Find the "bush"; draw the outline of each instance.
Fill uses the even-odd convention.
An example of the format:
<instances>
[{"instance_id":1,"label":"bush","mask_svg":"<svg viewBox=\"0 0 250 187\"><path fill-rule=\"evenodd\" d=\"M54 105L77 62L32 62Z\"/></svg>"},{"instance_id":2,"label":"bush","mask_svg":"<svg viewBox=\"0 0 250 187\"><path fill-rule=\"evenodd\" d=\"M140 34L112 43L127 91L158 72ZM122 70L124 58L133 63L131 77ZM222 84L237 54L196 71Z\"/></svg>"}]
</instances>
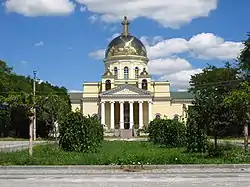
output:
<instances>
[{"instance_id":1,"label":"bush","mask_svg":"<svg viewBox=\"0 0 250 187\"><path fill-rule=\"evenodd\" d=\"M188 112L187 127L187 132L186 136L187 142L186 147L188 152L195 152L204 153L207 151L208 145L208 139L206 134L204 125L202 125L202 123L201 119L203 119L198 116L198 112L194 110L190 109Z\"/></svg>"},{"instance_id":2,"label":"bush","mask_svg":"<svg viewBox=\"0 0 250 187\"><path fill-rule=\"evenodd\" d=\"M181 147L185 145L185 138L186 128L184 124L180 122L174 120L166 119L154 119L154 120L150 122L148 129L149 135L149 140L156 144L165 145L163 146L170 147Z\"/></svg>"},{"instance_id":3,"label":"bush","mask_svg":"<svg viewBox=\"0 0 250 187\"><path fill-rule=\"evenodd\" d=\"M100 122L100 121L97 116L92 117L88 116L88 117L84 116L79 112L70 112L64 119L60 128L60 133L59 146L65 151L86 152L95 152L103 139L103 127Z\"/></svg>"}]
</instances>

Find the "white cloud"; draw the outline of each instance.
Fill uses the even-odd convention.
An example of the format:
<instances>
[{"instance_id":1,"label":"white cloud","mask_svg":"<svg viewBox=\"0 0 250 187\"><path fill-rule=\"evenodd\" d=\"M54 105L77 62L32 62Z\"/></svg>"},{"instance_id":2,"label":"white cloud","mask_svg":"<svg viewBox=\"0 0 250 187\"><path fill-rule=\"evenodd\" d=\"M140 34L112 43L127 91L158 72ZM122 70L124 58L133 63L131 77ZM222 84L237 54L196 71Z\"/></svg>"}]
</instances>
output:
<instances>
[{"instance_id":1,"label":"white cloud","mask_svg":"<svg viewBox=\"0 0 250 187\"><path fill-rule=\"evenodd\" d=\"M159 42L154 45L148 46L146 46L149 58L160 58L173 55L174 54L182 53L188 51L189 49L188 43L185 39L181 38L172 38L174 39L163 40Z\"/></svg>"},{"instance_id":2,"label":"white cloud","mask_svg":"<svg viewBox=\"0 0 250 187\"><path fill-rule=\"evenodd\" d=\"M80 90L69 90L68 93L82 93L84 91Z\"/></svg>"},{"instance_id":3,"label":"white cloud","mask_svg":"<svg viewBox=\"0 0 250 187\"><path fill-rule=\"evenodd\" d=\"M24 65L28 63L28 61L24 60L23 61L22 59L21 64L25 64Z\"/></svg>"},{"instance_id":4,"label":"white cloud","mask_svg":"<svg viewBox=\"0 0 250 187\"><path fill-rule=\"evenodd\" d=\"M189 52L193 57L203 59L212 60L210 59L226 60L230 60L236 58L239 53L245 46L240 42L226 41L221 37L217 36L212 33L201 33L194 36L188 40L183 38L175 38L162 40L154 45L152 41L146 46L148 53L149 58L153 59L158 58L167 57L176 54L184 53L185 52Z\"/></svg>"},{"instance_id":5,"label":"white cloud","mask_svg":"<svg viewBox=\"0 0 250 187\"><path fill-rule=\"evenodd\" d=\"M109 42L120 35L120 33L114 33L112 36L107 39Z\"/></svg>"},{"instance_id":6,"label":"white cloud","mask_svg":"<svg viewBox=\"0 0 250 187\"><path fill-rule=\"evenodd\" d=\"M7 12L13 12L24 15L25 16L33 17L38 16L52 16L63 15L67 15L75 11L75 5L72 1L68 0L7 0L4 4L5 8L6 8Z\"/></svg>"},{"instance_id":7,"label":"white cloud","mask_svg":"<svg viewBox=\"0 0 250 187\"><path fill-rule=\"evenodd\" d=\"M35 43L34 46L39 47L39 46L43 46L44 44L44 42L42 41Z\"/></svg>"},{"instance_id":8,"label":"white cloud","mask_svg":"<svg viewBox=\"0 0 250 187\"><path fill-rule=\"evenodd\" d=\"M97 51L95 51L90 53L89 56L94 58L97 59L103 59L105 56L105 49L101 49Z\"/></svg>"},{"instance_id":9,"label":"white cloud","mask_svg":"<svg viewBox=\"0 0 250 187\"><path fill-rule=\"evenodd\" d=\"M192 2L189 0L153 0L125 0L119 1L119 6L117 0L75 0L83 5L87 6L89 11L99 14L100 19L106 22L116 22L120 20L124 15L129 15L130 21L139 17L145 17L156 21L166 27L176 28L182 25L190 22L196 18L209 16L209 13L217 8L217 0L192 0Z\"/></svg>"},{"instance_id":10,"label":"white cloud","mask_svg":"<svg viewBox=\"0 0 250 187\"><path fill-rule=\"evenodd\" d=\"M215 34L209 33L201 33L191 38L188 43L193 55L198 58L205 59L214 59L227 60L236 58L240 51L240 50L244 48L244 46L242 42L238 42L226 41L222 38L214 35Z\"/></svg>"},{"instance_id":11,"label":"white cloud","mask_svg":"<svg viewBox=\"0 0 250 187\"><path fill-rule=\"evenodd\" d=\"M82 6L81 5L80 10L82 12L84 12L88 9L86 7Z\"/></svg>"},{"instance_id":12,"label":"white cloud","mask_svg":"<svg viewBox=\"0 0 250 187\"><path fill-rule=\"evenodd\" d=\"M190 69L185 70L185 69L171 74L167 74L161 77L160 80L166 80L170 81L171 87L171 88L175 88L180 91L183 91L187 89L188 86L189 88L189 82L191 78L191 75L197 74L202 72L202 69L198 68L196 69Z\"/></svg>"},{"instance_id":13,"label":"white cloud","mask_svg":"<svg viewBox=\"0 0 250 187\"><path fill-rule=\"evenodd\" d=\"M190 63L186 60L181 58L176 57L172 57L170 58L160 58L153 60L149 61L148 67L149 69L150 74L155 75L160 75L169 74L173 73L178 72L184 69L191 69L192 67Z\"/></svg>"},{"instance_id":14,"label":"white cloud","mask_svg":"<svg viewBox=\"0 0 250 187\"><path fill-rule=\"evenodd\" d=\"M98 19L98 16L97 15L93 15L89 17L89 19L91 23L95 23Z\"/></svg>"}]
</instances>

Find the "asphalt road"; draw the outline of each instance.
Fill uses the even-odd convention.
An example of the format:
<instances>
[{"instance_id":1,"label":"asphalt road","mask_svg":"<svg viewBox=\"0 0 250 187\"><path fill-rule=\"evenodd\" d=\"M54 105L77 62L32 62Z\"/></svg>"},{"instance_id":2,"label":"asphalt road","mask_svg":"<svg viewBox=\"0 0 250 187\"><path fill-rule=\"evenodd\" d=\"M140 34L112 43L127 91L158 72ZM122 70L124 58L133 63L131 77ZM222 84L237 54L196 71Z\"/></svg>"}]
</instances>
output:
<instances>
[{"instance_id":1,"label":"asphalt road","mask_svg":"<svg viewBox=\"0 0 250 187\"><path fill-rule=\"evenodd\" d=\"M19 150L28 148L29 144L29 141L0 141L0 153L1 151L6 152L11 152ZM46 141L34 141L33 144L34 145L46 143Z\"/></svg>"},{"instance_id":2,"label":"asphalt road","mask_svg":"<svg viewBox=\"0 0 250 187\"><path fill-rule=\"evenodd\" d=\"M193 169L188 168L160 170L145 170L138 172L126 172L122 170L94 170L58 168L42 169L28 168L24 169L20 168L12 169L0 169L0 186L3 187L56 187L81 187L85 186L98 187L139 187L189 187L193 186L200 187L210 187L214 186L219 187L246 187L250 186L250 169L243 170L239 169L228 169L222 168L218 169L214 168L206 169Z\"/></svg>"}]
</instances>

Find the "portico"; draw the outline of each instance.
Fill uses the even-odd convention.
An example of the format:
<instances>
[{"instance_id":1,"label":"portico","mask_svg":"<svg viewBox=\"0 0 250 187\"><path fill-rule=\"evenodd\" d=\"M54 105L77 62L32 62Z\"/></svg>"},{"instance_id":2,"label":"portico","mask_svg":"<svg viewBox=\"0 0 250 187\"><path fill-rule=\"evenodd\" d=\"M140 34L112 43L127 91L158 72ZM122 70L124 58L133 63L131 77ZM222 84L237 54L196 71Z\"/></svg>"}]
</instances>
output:
<instances>
[{"instance_id":1,"label":"portico","mask_svg":"<svg viewBox=\"0 0 250 187\"><path fill-rule=\"evenodd\" d=\"M151 93L149 91L143 90L133 86L126 84L122 85L122 86L103 92L100 96L101 101L100 104L101 123L107 126L108 129L132 129L135 127L141 129L146 125L152 120L152 106L153 102Z\"/></svg>"}]
</instances>

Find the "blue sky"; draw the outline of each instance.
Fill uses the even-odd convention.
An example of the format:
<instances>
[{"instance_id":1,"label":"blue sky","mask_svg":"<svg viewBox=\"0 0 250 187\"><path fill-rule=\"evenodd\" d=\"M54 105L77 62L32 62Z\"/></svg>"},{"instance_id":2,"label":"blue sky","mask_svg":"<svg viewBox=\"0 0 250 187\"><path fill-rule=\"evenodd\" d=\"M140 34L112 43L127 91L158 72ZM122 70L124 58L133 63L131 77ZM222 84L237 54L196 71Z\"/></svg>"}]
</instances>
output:
<instances>
[{"instance_id":1,"label":"blue sky","mask_svg":"<svg viewBox=\"0 0 250 187\"><path fill-rule=\"evenodd\" d=\"M241 41L246 39L246 34L250 29L248 24L250 0L192 0L192 4L187 0L167 0L163 1L155 0L154 2L147 0L125 0L121 1L115 0L41 0L2 0L3 2L0 8L0 21L1 25L0 34L0 59L5 61L14 68L14 72L26 75L32 75L32 71L36 69L39 78L60 86L64 86L70 90L81 90L83 81L99 81L104 69L104 65L102 60L103 52L113 35L121 32L120 22L125 13L131 21L130 32L137 37L142 39L148 50L150 60L149 69L155 80L170 80L174 89L185 89L188 85L190 75L199 72L208 63L220 66L226 61L236 57L242 46Z\"/></svg>"}]
</instances>

